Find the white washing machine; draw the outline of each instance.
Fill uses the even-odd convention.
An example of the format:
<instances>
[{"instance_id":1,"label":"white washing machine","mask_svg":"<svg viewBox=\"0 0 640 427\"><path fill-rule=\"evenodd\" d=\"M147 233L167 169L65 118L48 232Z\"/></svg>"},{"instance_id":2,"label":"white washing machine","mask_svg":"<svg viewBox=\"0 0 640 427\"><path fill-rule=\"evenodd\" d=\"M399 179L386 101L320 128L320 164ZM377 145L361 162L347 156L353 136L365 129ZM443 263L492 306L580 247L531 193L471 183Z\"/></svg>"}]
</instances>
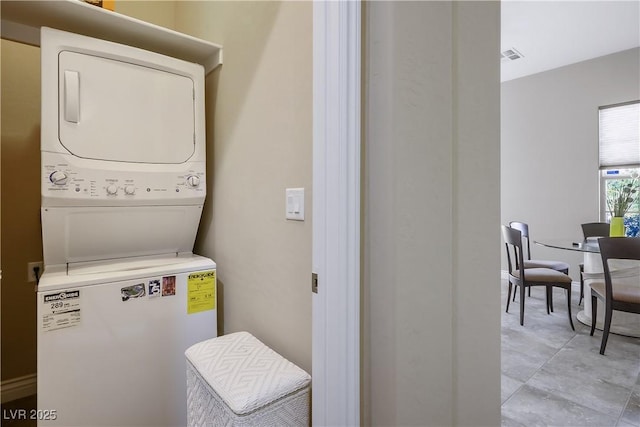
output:
<instances>
[{"instance_id":1,"label":"white washing machine","mask_svg":"<svg viewBox=\"0 0 640 427\"><path fill-rule=\"evenodd\" d=\"M194 343L216 336L216 263L192 252L206 192L204 101L204 72L201 66L143 50L42 27L41 34L42 98L41 156L42 170L42 204L41 213L45 270L38 284L37 334L38 338L37 375L39 425L82 426L178 426L186 424L186 381L184 351Z\"/></svg>"},{"instance_id":2,"label":"white washing machine","mask_svg":"<svg viewBox=\"0 0 640 427\"><path fill-rule=\"evenodd\" d=\"M130 259L103 265L88 265L68 271L47 271L38 288L38 347L37 378L40 425L81 426L186 426L186 382L184 352L191 345L216 336L215 263L206 258L192 255L181 257L156 257L139 260Z\"/></svg>"}]
</instances>

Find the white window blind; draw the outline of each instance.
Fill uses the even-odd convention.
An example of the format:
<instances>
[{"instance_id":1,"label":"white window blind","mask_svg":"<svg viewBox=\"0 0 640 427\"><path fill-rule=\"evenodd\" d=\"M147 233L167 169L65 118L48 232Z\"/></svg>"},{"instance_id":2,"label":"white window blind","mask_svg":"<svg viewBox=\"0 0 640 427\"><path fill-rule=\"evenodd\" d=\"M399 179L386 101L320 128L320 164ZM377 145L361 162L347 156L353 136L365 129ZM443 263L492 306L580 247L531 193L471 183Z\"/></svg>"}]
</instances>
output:
<instances>
[{"instance_id":1,"label":"white window blind","mask_svg":"<svg viewBox=\"0 0 640 427\"><path fill-rule=\"evenodd\" d=\"M635 167L640 166L640 101L635 102L603 107L599 108L599 155L600 169L604 169L616 167Z\"/></svg>"}]
</instances>

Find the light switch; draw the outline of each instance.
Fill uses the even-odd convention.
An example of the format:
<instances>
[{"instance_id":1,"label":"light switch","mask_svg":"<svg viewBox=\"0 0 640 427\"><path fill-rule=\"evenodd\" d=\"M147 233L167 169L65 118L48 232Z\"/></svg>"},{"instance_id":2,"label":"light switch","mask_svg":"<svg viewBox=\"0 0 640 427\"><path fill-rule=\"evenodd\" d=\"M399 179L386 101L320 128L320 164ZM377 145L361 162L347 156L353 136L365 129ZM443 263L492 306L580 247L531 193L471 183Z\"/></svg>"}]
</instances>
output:
<instances>
[{"instance_id":1,"label":"light switch","mask_svg":"<svg viewBox=\"0 0 640 427\"><path fill-rule=\"evenodd\" d=\"M302 221L304 220L304 188L286 188L286 219Z\"/></svg>"}]
</instances>

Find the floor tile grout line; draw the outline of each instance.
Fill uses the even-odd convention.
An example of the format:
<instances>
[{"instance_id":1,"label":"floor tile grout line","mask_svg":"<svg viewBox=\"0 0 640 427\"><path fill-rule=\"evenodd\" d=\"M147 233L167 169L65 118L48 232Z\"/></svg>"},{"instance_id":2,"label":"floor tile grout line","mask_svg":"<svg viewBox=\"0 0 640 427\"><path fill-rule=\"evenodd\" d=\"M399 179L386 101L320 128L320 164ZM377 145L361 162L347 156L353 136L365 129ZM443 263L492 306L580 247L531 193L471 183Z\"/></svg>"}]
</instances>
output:
<instances>
[{"instance_id":1,"label":"floor tile grout line","mask_svg":"<svg viewBox=\"0 0 640 427\"><path fill-rule=\"evenodd\" d=\"M574 331L573 336L571 337L560 346L555 353L551 356L538 368L513 392L510 395L501 405L501 407L507 403L523 386L527 385L530 387L535 388L539 390L544 392L544 390L539 389L527 383L548 364L567 344L577 336L577 332Z\"/></svg>"},{"instance_id":2,"label":"floor tile grout line","mask_svg":"<svg viewBox=\"0 0 640 427\"><path fill-rule=\"evenodd\" d=\"M601 415L612 419L616 419L615 425L607 426L600 426L603 427L616 427L620 421L620 417L616 418L616 417L595 409L591 408L580 403L574 401L563 396L560 396L552 392L542 389L530 384L524 383L518 390L524 386L528 386L529 388L534 389L544 394L549 395L553 397L555 401L562 401L570 403L584 408L588 408L597 413ZM501 407L509 401L516 393L514 392Z\"/></svg>"},{"instance_id":3,"label":"floor tile grout line","mask_svg":"<svg viewBox=\"0 0 640 427\"><path fill-rule=\"evenodd\" d=\"M581 406L586 406L581 402L577 402L571 399L558 395L551 391L546 391L528 383L539 371L540 371L556 357L572 340L576 339L579 335L577 331L575 331L573 336L565 342L565 343L561 348L545 361L541 367L532 375L527 380L523 385L527 385L532 388L534 388L543 392L551 394L555 397L561 399L577 404ZM629 394L618 416L610 415L604 412L591 408L595 411L601 414L609 417L616 418L616 425L618 425L626 409L633 394L633 390L636 388L633 385L629 391ZM627 388L621 385L620 385L622 388Z\"/></svg>"},{"instance_id":4,"label":"floor tile grout line","mask_svg":"<svg viewBox=\"0 0 640 427\"><path fill-rule=\"evenodd\" d=\"M514 381L517 386L505 399L501 404L502 410L510 405L519 404L515 400L520 393L526 393L524 389L526 387L549 396L552 401L563 402L561 401L569 402L573 405L590 409L594 413L608 420L607 424L611 423L612 427L622 423L626 426L633 424L627 420L623 419L625 412L629 409L629 405L633 403L632 399L636 390L640 390L640 381L638 380L629 388L620 384L627 391L621 395L622 399L617 399L612 409L605 406L598 410L589 404L588 400L580 401L580 396L573 396L575 399L556 394L556 392L561 392L562 390L556 388L549 391L536 387L531 384L532 379L541 373L555 361L558 361L559 355L565 350L570 357L572 351L580 350L583 343L583 338L587 336L589 332L589 327L580 323L576 318L576 315L583 307L572 302L572 319L576 319L576 327L574 331L571 331L570 336L561 335L554 337L556 338L564 337L559 345L557 340L554 345L554 338L549 339L546 334L539 339L539 344L550 348L543 354L539 352L538 356L543 356L540 366L532 366L527 362L526 366L535 370L532 373L521 380L506 374L507 371L512 373L513 366L501 373L502 376ZM521 345L519 340L524 340L521 342L528 342L531 334L518 334L517 325L512 319L506 321L504 312L505 306L501 304L502 314L503 337L508 340L512 337L518 337L513 346L509 346L508 354L517 357L518 352L525 354L535 351L537 345L537 341L525 347L518 347ZM566 420L564 422L551 418L544 422L544 424L570 425L571 421ZM537 320L541 323L536 324L536 327L545 328L549 323L545 316L539 316ZM512 422L518 423L518 418L511 418L503 418L503 426L511 425ZM536 296L537 300L533 306L534 307L545 303ZM507 294L502 294L501 299L503 301ZM517 411L514 413L511 407L510 412L513 416ZM515 311L509 314L519 315ZM527 421L519 425L527 425ZM500 364L504 363L505 358L503 358ZM601 409L607 410L610 412L603 412ZM532 421L528 424L537 424ZM516 371L516 377L520 378ZM568 348L571 344L572 348ZM633 409L635 412L635 405ZM562 313L566 315L566 312Z\"/></svg>"},{"instance_id":5,"label":"floor tile grout line","mask_svg":"<svg viewBox=\"0 0 640 427\"><path fill-rule=\"evenodd\" d=\"M524 383L509 396L505 402L501 404L501 408L507 404L524 386L534 389L541 393L551 396L556 401L564 401L582 407L588 408L597 413L605 417L611 418L616 420L614 424L610 427L615 427L622 421L622 417L629 402L631 395L627 399L625 405L623 405L620 413L617 417L593 408L590 408L581 402L577 402L561 395L556 394L554 391L550 391L540 388L528 383L528 381ZM603 427L607 427L609 426L601 426Z\"/></svg>"},{"instance_id":6,"label":"floor tile grout line","mask_svg":"<svg viewBox=\"0 0 640 427\"><path fill-rule=\"evenodd\" d=\"M621 421L623 421L622 419L629 404L633 395L635 387L632 387L628 397L618 418L617 419L616 426L620 424ZM629 424L631 423L626 423Z\"/></svg>"}]
</instances>

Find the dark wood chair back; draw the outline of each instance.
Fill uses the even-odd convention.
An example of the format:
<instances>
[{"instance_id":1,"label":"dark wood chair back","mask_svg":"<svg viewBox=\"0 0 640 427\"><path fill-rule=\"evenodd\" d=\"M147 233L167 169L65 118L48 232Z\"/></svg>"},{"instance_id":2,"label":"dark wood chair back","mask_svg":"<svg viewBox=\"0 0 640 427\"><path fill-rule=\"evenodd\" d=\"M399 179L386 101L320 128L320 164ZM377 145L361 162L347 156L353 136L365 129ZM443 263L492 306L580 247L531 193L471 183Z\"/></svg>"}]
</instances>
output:
<instances>
[{"instance_id":1,"label":"dark wood chair back","mask_svg":"<svg viewBox=\"0 0 640 427\"><path fill-rule=\"evenodd\" d=\"M511 221L508 226L521 232L521 239L526 239L526 252L527 260L531 260L531 255L529 239L529 229L528 224L522 222L516 221Z\"/></svg>"},{"instance_id":2,"label":"dark wood chair back","mask_svg":"<svg viewBox=\"0 0 640 427\"><path fill-rule=\"evenodd\" d=\"M589 237L608 237L610 232L610 224L606 223L598 222L593 222L591 223L585 223L581 225L584 237L586 239Z\"/></svg>"},{"instance_id":3,"label":"dark wood chair back","mask_svg":"<svg viewBox=\"0 0 640 427\"><path fill-rule=\"evenodd\" d=\"M604 237L598 240L604 271L606 291L606 298L609 302L612 297L612 283L609 262L610 259L630 260L640 260L640 237Z\"/></svg>"},{"instance_id":4,"label":"dark wood chair back","mask_svg":"<svg viewBox=\"0 0 640 427\"><path fill-rule=\"evenodd\" d=\"M523 265L523 251L522 234L520 230L503 225L501 227L507 255L509 274L512 274L514 270L520 270L520 266ZM525 273L521 272L522 278Z\"/></svg>"},{"instance_id":5,"label":"dark wood chair back","mask_svg":"<svg viewBox=\"0 0 640 427\"><path fill-rule=\"evenodd\" d=\"M592 322L590 334L593 337L597 315L597 299L604 301L605 308L603 332L600 350L600 354L604 355L610 330L613 311L621 311L640 314L640 287L621 285L616 286L617 297L614 297L614 292L609 261L613 259L620 260L635 260L640 261L640 237L603 237L598 239L604 272L604 288L600 282L592 284L591 292L592 308Z\"/></svg>"}]
</instances>

